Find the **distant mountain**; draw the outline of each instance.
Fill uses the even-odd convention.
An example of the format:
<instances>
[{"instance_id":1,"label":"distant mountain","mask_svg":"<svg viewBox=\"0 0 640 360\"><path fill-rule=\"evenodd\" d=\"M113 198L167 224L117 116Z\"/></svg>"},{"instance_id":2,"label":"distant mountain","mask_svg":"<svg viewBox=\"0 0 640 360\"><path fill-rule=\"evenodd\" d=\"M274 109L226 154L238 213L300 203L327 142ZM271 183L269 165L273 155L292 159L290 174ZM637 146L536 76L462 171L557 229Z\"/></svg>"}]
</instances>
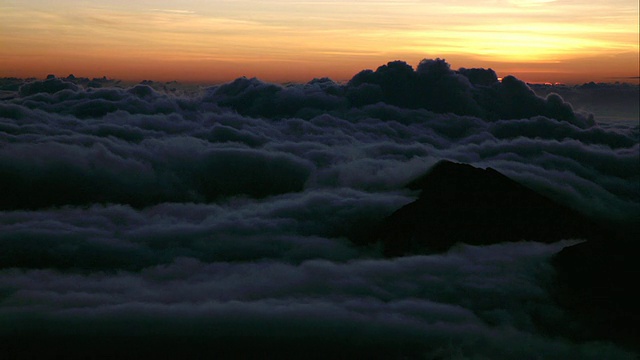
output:
<instances>
[{"instance_id":1,"label":"distant mountain","mask_svg":"<svg viewBox=\"0 0 640 360\"><path fill-rule=\"evenodd\" d=\"M548 243L570 238L591 239L603 235L596 223L576 211L555 202L514 181L491 168L481 169L465 164L443 161L438 163L424 175L408 184L409 188L422 191L417 200L401 208L388 217L379 228L377 240L383 244L384 252L386 256L400 256L406 254L442 252L457 243L483 245L514 241L536 241Z\"/></svg>"}]
</instances>

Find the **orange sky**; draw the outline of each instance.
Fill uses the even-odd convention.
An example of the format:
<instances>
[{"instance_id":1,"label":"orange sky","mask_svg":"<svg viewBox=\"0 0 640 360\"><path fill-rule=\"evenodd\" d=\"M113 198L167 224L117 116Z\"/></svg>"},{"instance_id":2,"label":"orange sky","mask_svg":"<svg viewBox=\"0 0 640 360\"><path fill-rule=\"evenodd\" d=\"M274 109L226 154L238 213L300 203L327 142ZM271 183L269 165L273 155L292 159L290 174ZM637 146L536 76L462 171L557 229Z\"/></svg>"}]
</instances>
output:
<instances>
[{"instance_id":1,"label":"orange sky","mask_svg":"<svg viewBox=\"0 0 640 360\"><path fill-rule=\"evenodd\" d=\"M213 1L191 0L85 1L0 0L0 77L43 77L50 73L62 76L107 77L135 81L150 79L162 81L217 82L230 80L240 76L257 77L270 81L307 81L315 77L327 76L339 81L348 79L362 69L375 67L393 60L404 60L414 66L423 58L445 58L455 70L460 67L491 67L501 76L512 74L526 81L576 83L591 81L620 81L637 82L639 73L638 16L638 0L600 0L586 4L575 0L453 0L446 2L368 0L364 1L302 1L284 0L267 2L254 0Z\"/></svg>"}]
</instances>

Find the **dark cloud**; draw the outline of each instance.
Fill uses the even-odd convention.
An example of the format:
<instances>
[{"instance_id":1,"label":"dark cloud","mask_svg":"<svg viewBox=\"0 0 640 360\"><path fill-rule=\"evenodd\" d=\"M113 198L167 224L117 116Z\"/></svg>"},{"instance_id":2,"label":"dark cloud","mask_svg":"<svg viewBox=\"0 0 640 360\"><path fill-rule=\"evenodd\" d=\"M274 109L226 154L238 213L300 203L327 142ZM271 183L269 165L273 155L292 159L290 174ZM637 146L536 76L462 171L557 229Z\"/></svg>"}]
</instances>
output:
<instances>
[{"instance_id":1,"label":"dark cloud","mask_svg":"<svg viewBox=\"0 0 640 360\"><path fill-rule=\"evenodd\" d=\"M557 93L566 101L570 103L576 111L597 114L598 119L612 121L636 121L640 116L640 104L637 99L640 97L640 85L637 83L596 83L592 82L574 86L569 86L561 84L552 85L546 84L530 84L530 87L540 96L544 97L551 93Z\"/></svg>"},{"instance_id":2,"label":"dark cloud","mask_svg":"<svg viewBox=\"0 0 640 360\"><path fill-rule=\"evenodd\" d=\"M512 76L507 76L499 82L496 75L491 69L461 69L457 71L450 70L450 65L441 59L430 60L425 58L414 71L411 66L401 61L395 61L379 67L376 71L364 70L353 77L348 84L348 92L355 101L356 106L375 103L380 101L405 108L423 108L439 113L450 113L475 116L488 120L527 118L540 115L570 122L583 128L593 125L593 120L574 112L570 104L564 102L561 97L551 94L544 98L539 97L523 82Z\"/></svg>"},{"instance_id":3,"label":"dark cloud","mask_svg":"<svg viewBox=\"0 0 640 360\"><path fill-rule=\"evenodd\" d=\"M631 131L626 134L608 131L599 126L595 126L584 129L579 128L572 124L554 119L545 117L532 117L534 118L520 120L502 121L492 124L490 132L498 138L505 139L521 137L529 138L552 139L557 141L561 141L569 139L575 139L586 145L595 144L605 144L614 149L621 148L628 148L634 145L634 135Z\"/></svg>"},{"instance_id":4,"label":"dark cloud","mask_svg":"<svg viewBox=\"0 0 640 360\"><path fill-rule=\"evenodd\" d=\"M528 356L533 348L537 354L549 359L570 357L580 353L582 358L633 358L632 354L607 344L591 343L577 344L535 333L551 325L570 328L571 324L555 324L561 312L547 296L544 284L550 280L551 268L545 259L564 245L512 244L484 248L462 247L447 255L427 257L409 257L393 261L379 260L363 260L340 264L322 260L314 260L295 265L270 262L206 264L189 258L178 259L172 264L149 268L139 273L77 275L43 271L5 271L0 278L1 286L16 289L5 295L1 315L6 320L0 328L3 335L15 333L37 336L39 332L56 331L61 340L89 338L101 342L117 334L125 339L134 336L141 342L163 339L185 339L187 346L200 346L199 340L216 345L203 348L212 354L231 351L228 355L253 354L254 350L300 356L311 349L316 351L312 357L346 353L388 358L403 357L451 358L457 356L504 358ZM122 346L116 339L111 346Z\"/></svg>"},{"instance_id":5,"label":"dark cloud","mask_svg":"<svg viewBox=\"0 0 640 360\"><path fill-rule=\"evenodd\" d=\"M17 189L3 203L4 209L98 202L145 206L167 201L209 201L221 197L244 195L261 197L316 186L348 186L363 189L394 189L442 158L491 166L575 207L604 216L620 217L638 210L634 202L624 205L634 194L638 127L604 124L588 126L546 116L486 122L477 117L438 114L422 108L409 109L380 102L360 107L343 108L350 90L327 79L318 79L304 85L281 86L241 78L235 82L206 91L203 98L178 96L143 85L128 89L115 88L63 90L53 94L40 93L0 103L0 137L11 146L2 147L3 185ZM406 64L398 63L381 72L405 71L405 75L440 79L448 77L459 86L505 93L514 99L529 97L530 103L514 100L513 107L522 104L523 115L531 108L545 108L546 104L567 105L557 100L546 101L532 94L525 84L514 79L501 83L471 85L462 74L473 74L472 68L453 72L443 60L424 61L415 72ZM308 96L306 120L293 117L269 119L274 113L260 115L258 102L247 100L247 110L256 105L254 117L245 117L224 109L218 100L242 98L265 91L280 95L279 103L295 96L301 105ZM572 173L580 174L583 192L568 191L563 184ZM100 112L106 107L94 106L94 101L108 104L105 116L87 114L87 118L78 118L69 108ZM263 177L261 189L237 174L248 170ZM327 112L315 99L337 99L344 95L340 103ZM476 72L490 78L491 71L481 69ZM219 159L235 157L234 165ZM545 174L551 163L555 172ZM136 177L120 176L135 171Z\"/></svg>"},{"instance_id":6,"label":"dark cloud","mask_svg":"<svg viewBox=\"0 0 640 360\"><path fill-rule=\"evenodd\" d=\"M301 190L310 175L313 165L306 161L285 153L254 150L240 147L222 148L208 145L201 140L185 138L175 138L164 141L144 141L137 146L121 141L102 140L87 135L34 144L18 144L0 149L0 173L4 174L0 181L1 187L13 189L0 203L3 209L30 208L68 205L84 205L94 203L121 203L141 207L167 201L210 201L223 196L244 195L259 197ZM78 142L71 145L65 142Z\"/></svg>"},{"instance_id":7,"label":"dark cloud","mask_svg":"<svg viewBox=\"0 0 640 360\"><path fill-rule=\"evenodd\" d=\"M212 101L222 106L230 107L244 115L274 118L279 117L299 117L308 118L328 111L347 107L347 102L341 94L343 90L329 79L318 79L303 85L282 86L263 82L258 79L239 78L233 82L209 89L209 94L205 96L205 101Z\"/></svg>"},{"instance_id":8,"label":"dark cloud","mask_svg":"<svg viewBox=\"0 0 640 360\"><path fill-rule=\"evenodd\" d=\"M346 189L330 190L326 189L286 195L266 200L236 199L228 203L212 204L164 204L138 211L127 206L93 206L89 208L66 208L48 210L11 212L5 213L0 224L3 229L0 240L0 267L73 269L87 270L140 269L151 265L170 262L181 256L188 256L205 261L244 261L269 258L274 258L289 262L295 262L318 257L343 261L356 256L355 250L346 239L362 232L371 224L379 221L394 209L409 201L409 196L393 193L373 194Z\"/></svg>"},{"instance_id":9,"label":"dark cloud","mask_svg":"<svg viewBox=\"0 0 640 360\"><path fill-rule=\"evenodd\" d=\"M45 80L41 81L34 81L20 86L19 91L20 96L27 96L40 93L46 93L51 94L68 89L73 91L78 90L78 86L70 82L65 81L54 77L49 77Z\"/></svg>"},{"instance_id":10,"label":"dark cloud","mask_svg":"<svg viewBox=\"0 0 640 360\"><path fill-rule=\"evenodd\" d=\"M500 82L492 69L453 69L442 59L422 61L415 69L400 60L360 73L343 85L323 77L304 84L279 85L246 78L204 89L149 81L130 87L110 79L58 78L23 81L8 78L0 82L0 329L0 350L27 357L46 348L61 356L85 358L99 347L112 357L122 357L125 349L137 345L140 351L162 358L188 351L191 358L201 353L302 355L398 358L517 358L535 354L545 358L634 358L625 348L593 335L553 300L554 271L548 259L573 242L500 244L484 247L457 245L445 254L384 260L377 245L365 246L375 224L420 195L403 187L442 159L493 168L521 184L592 217L622 224L634 223L640 214L638 120L591 117L575 111L583 106L565 102L565 95L614 91L602 84L554 91L551 95L508 75ZM28 352L37 337L42 347Z\"/></svg>"},{"instance_id":11,"label":"dark cloud","mask_svg":"<svg viewBox=\"0 0 640 360\"><path fill-rule=\"evenodd\" d=\"M91 87L84 88L64 80L54 78L41 81L37 81L25 84L21 87L19 93L21 97L12 101L32 109L37 109L60 114L69 114L81 119L98 118L117 111L125 111L132 114L159 114L184 113L188 110L194 108L192 101L188 99L171 96L163 92L159 92L147 85L140 84L127 89L117 88L107 88L95 89Z\"/></svg>"},{"instance_id":12,"label":"dark cloud","mask_svg":"<svg viewBox=\"0 0 640 360\"><path fill-rule=\"evenodd\" d=\"M306 84L284 86L266 83L258 79L239 78L232 82L209 89L205 99L248 116L273 118L294 117L309 119L325 112L340 112L350 107L361 107L381 102L403 108L426 109L434 112L476 116L486 120L517 119L540 115L570 122L583 128L593 125L593 120L586 116L574 113L571 105L563 101L561 97L552 94L544 98L538 97L528 85L512 76L508 76L499 82L493 70L463 68L455 72L444 59L424 60L415 69L403 61L393 61L374 70L364 70L354 76L347 84L339 85L328 79L316 79Z\"/></svg>"}]
</instances>

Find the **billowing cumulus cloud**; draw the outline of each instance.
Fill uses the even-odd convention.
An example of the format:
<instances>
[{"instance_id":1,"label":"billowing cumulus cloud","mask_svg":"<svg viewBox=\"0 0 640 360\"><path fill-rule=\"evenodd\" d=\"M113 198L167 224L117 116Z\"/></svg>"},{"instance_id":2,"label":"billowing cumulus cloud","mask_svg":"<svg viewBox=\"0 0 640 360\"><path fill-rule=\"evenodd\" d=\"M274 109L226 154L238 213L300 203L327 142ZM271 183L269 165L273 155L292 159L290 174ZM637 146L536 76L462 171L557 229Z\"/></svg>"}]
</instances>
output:
<instances>
[{"instance_id":1,"label":"billowing cumulus cloud","mask_svg":"<svg viewBox=\"0 0 640 360\"><path fill-rule=\"evenodd\" d=\"M77 344L114 339L111 350L116 357L137 338L142 351L167 355L179 348L193 358L202 353L255 355L274 351L295 357L311 352L319 357L364 354L386 358L506 358L537 356L544 358L633 358L633 353L619 344L598 338L555 302L552 256L580 239L567 239L553 244L513 243L474 247L460 244L444 254L385 259L380 248L366 239L379 222L420 195L404 186L444 159L493 168L524 185L593 218L627 226L640 215L638 120L599 121L598 114L587 116L557 94L546 94L511 76L499 81L492 69L452 69L443 59L424 60L415 68L399 60L356 75L343 85L324 78L304 84L280 85L244 78L203 90L149 82L128 87L106 79L52 78L27 82L6 80L0 103L0 307L2 344L16 354L30 354L26 344L32 336L62 355L74 348L78 357L93 352L91 346ZM575 91L609 90L600 84Z\"/></svg>"}]
</instances>

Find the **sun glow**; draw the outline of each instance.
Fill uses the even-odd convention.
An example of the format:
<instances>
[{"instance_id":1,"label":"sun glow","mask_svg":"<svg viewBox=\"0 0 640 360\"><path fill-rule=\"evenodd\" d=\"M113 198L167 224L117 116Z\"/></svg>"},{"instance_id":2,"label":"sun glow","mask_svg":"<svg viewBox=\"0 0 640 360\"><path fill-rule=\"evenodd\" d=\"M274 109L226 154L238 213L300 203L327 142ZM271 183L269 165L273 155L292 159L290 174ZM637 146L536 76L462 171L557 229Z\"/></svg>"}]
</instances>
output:
<instances>
[{"instance_id":1,"label":"sun glow","mask_svg":"<svg viewBox=\"0 0 640 360\"><path fill-rule=\"evenodd\" d=\"M8 1L0 9L0 76L40 76L44 73L86 71L87 75L134 78L141 77L188 80L228 79L237 75L260 76L269 80L307 80L314 76L346 76L350 73L394 59L417 61L425 57L442 57L479 66L508 63L537 69L536 64L544 64L552 74L570 61L580 68L585 59L600 57L605 63L609 57L621 56L626 59L636 56L636 61L618 65L617 73L626 76L637 76L638 32L637 3L630 1L604 1L587 5L548 0L510 1L504 4L487 1L447 4L428 4L418 1L369 1L365 2L299 1L256 2L252 1L221 2L215 9L191 0L172 7L146 7L146 2L131 4L120 0L108 5L95 1L86 1L83 6L74 6L67 0L45 7L40 0Z\"/></svg>"}]
</instances>

